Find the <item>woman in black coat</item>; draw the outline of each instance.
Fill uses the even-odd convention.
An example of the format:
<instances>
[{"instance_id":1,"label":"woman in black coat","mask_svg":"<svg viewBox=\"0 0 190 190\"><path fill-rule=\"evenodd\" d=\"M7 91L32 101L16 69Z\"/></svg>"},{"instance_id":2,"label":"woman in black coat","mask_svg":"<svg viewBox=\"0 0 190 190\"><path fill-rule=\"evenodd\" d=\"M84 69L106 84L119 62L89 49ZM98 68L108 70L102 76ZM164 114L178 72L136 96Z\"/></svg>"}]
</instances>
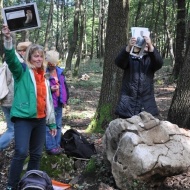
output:
<instances>
[{"instance_id":1,"label":"woman in black coat","mask_svg":"<svg viewBox=\"0 0 190 190\"><path fill-rule=\"evenodd\" d=\"M155 101L154 92L154 73L162 67L163 61L157 49L153 46L149 37L144 36L145 41L146 45L144 49L144 53L140 58L130 54L131 49L136 43L136 38L132 37L130 40L128 45L124 48L122 50L119 54L115 60L115 64L119 67L124 70L124 73L122 83L121 94L115 113L117 115L121 118L129 118L140 113L141 111L145 111L150 113L154 116L158 115L158 109Z\"/></svg>"}]
</instances>

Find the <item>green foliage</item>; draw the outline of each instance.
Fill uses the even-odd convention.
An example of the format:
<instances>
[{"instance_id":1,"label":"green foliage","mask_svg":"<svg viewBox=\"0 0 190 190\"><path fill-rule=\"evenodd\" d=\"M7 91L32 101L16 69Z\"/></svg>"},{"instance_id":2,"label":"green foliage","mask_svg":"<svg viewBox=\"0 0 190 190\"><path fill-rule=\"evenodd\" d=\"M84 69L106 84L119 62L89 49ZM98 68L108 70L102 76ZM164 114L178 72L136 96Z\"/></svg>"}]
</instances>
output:
<instances>
[{"instance_id":1,"label":"green foliage","mask_svg":"<svg viewBox=\"0 0 190 190\"><path fill-rule=\"evenodd\" d=\"M104 126L108 124L112 119L110 115L112 109L112 105L110 104L106 104L104 105L100 108L99 113L98 110L90 124L86 130L86 132L90 132L91 133L93 132L104 133ZM98 113L98 115L96 114Z\"/></svg>"},{"instance_id":2,"label":"green foliage","mask_svg":"<svg viewBox=\"0 0 190 190\"><path fill-rule=\"evenodd\" d=\"M172 38L175 38L176 16L176 3L174 4L172 0L164 1L160 1L158 4L151 0L146 0L142 1L134 0L130 2L130 6L129 27L136 26L148 27L153 33L156 38L160 40L159 45L163 49L165 45L165 39L166 31L164 27L165 25L165 16L162 7L166 6L168 28L169 28ZM67 53L72 41L73 36L74 24L74 15L75 8L73 5L65 3L62 10L62 5L57 6L55 2L54 6L52 22L52 26L50 30L49 49L52 45L56 45L59 52L61 50L65 52L60 52L60 54ZM84 51L88 52L88 55L91 51L92 44L93 42L94 46L94 54L96 50L96 40L95 35L92 43L92 34L93 33L98 32L100 34L99 28L100 22L100 2L95 0L94 5L95 16L94 14L93 16L92 1L85 1L83 3L85 10L85 15L86 21L85 26L86 44L84 44ZM37 29L30 30L30 41L44 45L45 37L46 33L47 23L50 6L50 1L35 0L31 2L36 2L41 23L41 27ZM3 2L3 7L18 5L22 2L19 0L7 0ZM107 0L105 2L105 10L104 19L106 24L107 18L108 9L107 4L110 2ZM18 31L17 36L18 36L17 41L20 41L22 38L22 33ZM93 17L94 15L94 25L93 32L92 30ZM62 50L62 46L64 44L65 48Z\"/></svg>"},{"instance_id":3,"label":"green foliage","mask_svg":"<svg viewBox=\"0 0 190 190\"><path fill-rule=\"evenodd\" d=\"M164 66L171 66L172 64L171 59L169 58L165 58L164 61Z\"/></svg>"},{"instance_id":4,"label":"green foliage","mask_svg":"<svg viewBox=\"0 0 190 190\"><path fill-rule=\"evenodd\" d=\"M155 84L159 85L163 85L164 84L164 80L162 79L157 79L155 82Z\"/></svg>"},{"instance_id":5,"label":"green foliage","mask_svg":"<svg viewBox=\"0 0 190 190\"><path fill-rule=\"evenodd\" d=\"M102 183L109 184L115 186L115 182L113 176L112 177L111 167L110 163L105 159L105 160L100 157L97 155L91 158L87 164L85 169L84 171L84 175L89 176L89 175L94 176L94 180L95 179L99 182L104 182Z\"/></svg>"},{"instance_id":6,"label":"green foliage","mask_svg":"<svg viewBox=\"0 0 190 190\"><path fill-rule=\"evenodd\" d=\"M70 173L74 173L74 162L72 158L68 158L65 154L57 155L49 155L44 152L41 160L41 164L40 169L47 172L47 173L50 177L54 179L59 178L62 176L66 176L65 175L66 172Z\"/></svg>"},{"instance_id":7,"label":"green foliage","mask_svg":"<svg viewBox=\"0 0 190 190\"><path fill-rule=\"evenodd\" d=\"M79 79L73 78L73 80L68 82L70 85L76 88L80 87L85 88L89 90L90 89L99 88L101 86L102 80L102 75L100 78L100 73L103 73L103 68L99 66L99 59L92 59L94 60L87 62L89 63L81 63L80 69L79 70L79 74L81 78L83 74L86 74L90 76L89 80L85 81Z\"/></svg>"},{"instance_id":8,"label":"green foliage","mask_svg":"<svg viewBox=\"0 0 190 190\"><path fill-rule=\"evenodd\" d=\"M82 61L79 69L80 74L92 72L95 73L103 73L103 67L100 66L100 62L104 60L100 59L95 59L94 57L94 59L83 62Z\"/></svg>"},{"instance_id":9,"label":"green foliage","mask_svg":"<svg viewBox=\"0 0 190 190\"><path fill-rule=\"evenodd\" d=\"M89 174L95 173L96 169L96 161L94 157L92 157L87 164L85 169L84 173Z\"/></svg>"},{"instance_id":10,"label":"green foliage","mask_svg":"<svg viewBox=\"0 0 190 190\"><path fill-rule=\"evenodd\" d=\"M81 104L82 102L82 100L77 98L70 98L69 100L69 104L72 105Z\"/></svg>"},{"instance_id":11,"label":"green foliage","mask_svg":"<svg viewBox=\"0 0 190 190\"><path fill-rule=\"evenodd\" d=\"M170 75L167 80L168 85L169 84L176 83L179 78L175 79L176 78L172 75Z\"/></svg>"},{"instance_id":12,"label":"green foliage","mask_svg":"<svg viewBox=\"0 0 190 190\"><path fill-rule=\"evenodd\" d=\"M92 89L97 88L101 86L102 78L98 77L100 76L95 74L90 74L90 79L88 81L84 81L82 80L78 81L75 83L73 83L73 86L76 88L80 88L78 87L83 88L90 90L90 89L94 90Z\"/></svg>"},{"instance_id":13,"label":"green foliage","mask_svg":"<svg viewBox=\"0 0 190 190\"><path fill-rule=\"evenodd\" d=\"M77 119L82 119L88 117L83 113L79 114L72 114L68 117L67 118L68 120ZM82 111L82 108L81 109Z\"/></svg>"},{"instance_id":14,"label":"green foliage","mask_svg":"<svg viewBox=\"0 0 190 190\"><path fill-rule=\"evenodd\" d=\"M127 179L123 179L126 181L126 189L131 190L147 190L148 188L146 184L146 183L141 182L137 180L133 180L133 181Z\"/></svg>"}]
</instances>

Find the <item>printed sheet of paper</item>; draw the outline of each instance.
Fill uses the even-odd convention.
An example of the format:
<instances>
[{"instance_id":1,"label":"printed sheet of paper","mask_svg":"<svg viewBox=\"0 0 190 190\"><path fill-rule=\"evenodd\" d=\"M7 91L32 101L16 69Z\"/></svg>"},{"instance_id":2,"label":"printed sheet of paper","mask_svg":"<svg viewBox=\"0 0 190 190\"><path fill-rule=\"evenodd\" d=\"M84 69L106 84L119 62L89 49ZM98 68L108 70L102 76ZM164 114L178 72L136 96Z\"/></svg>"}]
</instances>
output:
<instances>
[{"instance_id":1,"label":"printed sheet of paper","mask_svg":"<svg viewBox=\"0 0 190 190\"><path fill-rule=\"evenodd\" d=\"M131 48L130 54L136 57L141 57L142 55L143 57L144 49L146 45L145 41L143 37L146 36L148 36L149 38L150 34L149 30L148 28L138 27L132 27L131 29L132 37L135 37L137 40L136 44Z\"/></svg>"},{"instance_id":2,"label":"printed sheet of paper","mask_svg":"<svg viewBox=\"0 0 190 190\"><path fill-rule=\"evenodd\" d=\"M36 3L28 3L26 4L2 8L2 17L3 15L4 24L8 25L9 28L11 32L21 31L24 30L33 29L41 27L41 25L37 7Z\"/></svg>"},{"instance_id":3,"label":"printed sheet of paper","mask_svg":"<svg viewBox=\"0 0 190 190\"><path fill-rule=\"evenodd\" d=\"M133 38L134 36L137 40L136 44L140 47L142 47L143 43L145 42L143 36L145 36L149 37L150 35L149 29L148 28L138 27L133 27L131 28L132 36Z\"/></svg>"}]
</instances>

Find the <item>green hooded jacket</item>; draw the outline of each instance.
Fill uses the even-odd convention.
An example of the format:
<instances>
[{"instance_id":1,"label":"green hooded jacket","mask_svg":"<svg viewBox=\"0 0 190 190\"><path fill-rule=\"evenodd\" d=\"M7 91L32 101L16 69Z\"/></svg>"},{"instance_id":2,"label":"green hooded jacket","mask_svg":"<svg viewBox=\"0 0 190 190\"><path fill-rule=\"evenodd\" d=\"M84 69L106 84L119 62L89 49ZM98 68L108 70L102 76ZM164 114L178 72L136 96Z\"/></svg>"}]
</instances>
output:
<instances>
[{"instance_id":1,"label":"green hooded jacket","mask_svg":"<svg viewBox=\"0 0 190 190\"><path fill-rule=\"evenodd\" d=\"M22 118L37 118L37 101L36 84L34 75L32 70L28 68L28 67L26 63L22 63L20 62L15 54L15 51L13 47L11 50L9 50L5 49L5 55L6 61L11 72L12 72L14 80L14 98L11 110L11 120L12 118L13 122L15 117ZM49 86L49 81L45 79L47 93L46 104L46 120L47 126L51 129L52 129L56 128L55 119L55 115L54 110L51 93Z\"/></svg>"}]
</instances>

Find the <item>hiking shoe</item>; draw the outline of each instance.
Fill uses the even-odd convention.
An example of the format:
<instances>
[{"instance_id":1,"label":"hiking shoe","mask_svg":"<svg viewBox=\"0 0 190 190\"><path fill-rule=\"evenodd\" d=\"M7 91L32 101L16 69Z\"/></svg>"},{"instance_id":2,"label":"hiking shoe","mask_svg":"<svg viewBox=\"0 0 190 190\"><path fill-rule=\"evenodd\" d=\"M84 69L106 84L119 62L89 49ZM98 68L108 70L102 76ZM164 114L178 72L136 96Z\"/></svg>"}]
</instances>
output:
<instances>
[{"instance_id":1,"label":"hiking shoe","mask_svg":"<svg viewBox=\"0 0 190 190\"><path fill-rule=\"evenodd\" d=\"M58 155L62 153L61 149L59 148L56 148L52 149L46 152L49 154L52 155Z\"/></svg>"}]
</instances>

